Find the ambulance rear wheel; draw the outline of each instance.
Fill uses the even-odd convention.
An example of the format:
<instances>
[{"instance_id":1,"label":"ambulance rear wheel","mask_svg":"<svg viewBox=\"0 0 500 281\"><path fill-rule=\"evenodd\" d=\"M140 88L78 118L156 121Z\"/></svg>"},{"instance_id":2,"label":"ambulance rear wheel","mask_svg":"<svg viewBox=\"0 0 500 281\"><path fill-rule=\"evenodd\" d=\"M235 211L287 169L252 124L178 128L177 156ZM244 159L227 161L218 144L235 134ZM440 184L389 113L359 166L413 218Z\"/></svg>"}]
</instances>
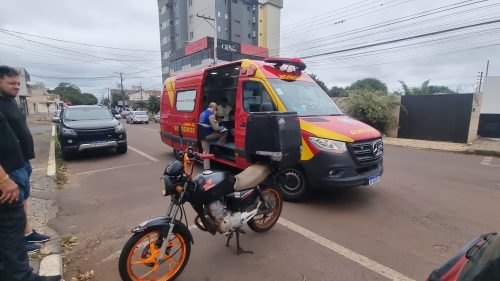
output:
<instances>
[{"instance_id":1,"label":"ambulance rear wheel","mask_svg":"<svg viewBox=\"0 0 500 281\"><path fill-rule=\"evenodd\" d=\"M297 167L288 169L283 172L283 177L285 181L285 184L281 184L280 187L284 200L294 202L299 201L303 199L307 193L307 181L304 173L302 169Z\"/></svg>"}]
</instances>

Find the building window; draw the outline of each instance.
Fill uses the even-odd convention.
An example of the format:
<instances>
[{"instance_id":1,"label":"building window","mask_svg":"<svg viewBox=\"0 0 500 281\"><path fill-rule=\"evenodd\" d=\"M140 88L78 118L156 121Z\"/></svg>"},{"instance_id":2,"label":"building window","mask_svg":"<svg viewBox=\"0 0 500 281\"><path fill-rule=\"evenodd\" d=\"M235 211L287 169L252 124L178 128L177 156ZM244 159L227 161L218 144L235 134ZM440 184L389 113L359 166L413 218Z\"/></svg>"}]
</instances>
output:
<instances>
[{"instance_id":1,"label":"building window","mask_svg":"<svg viewBox=\"0 0 500 281\"><path fill-rule=\"evenodd\" d=\"M217 11L218 18L219 17L221 17L221 15L220 11Z\"/></svg>"},{"instance_id":2,"label":"building window","mask_svg":"<svg viewBox=\"0 0 500 281\"><path fill-rule=\"evenodd\" d=\"M228 19L228 15L229 14L225 13L225 19Z\"/></svg>"},{"instance_id":3,"label":"building window","mask_svg":"<svg viewBox=\"0 0 500 281\"><path fill-rule=\"evenodd\" d=\"M165 20L161 25L161 30L162 30L166 29L167 23Z\"/></svg>"},{"instance_id":4,"label":"building window","mask_svg":"<svg viewBox=\"0 0 500 281\"><path fill-rule=\"evenodd\" d=\"M234 22L240 24L241 24L241 21L240 20L236 20L235 18Z\"/></svg>"},{"instance_id":5,"label":"building window","mask_svg":"<svg viewBox=\"0 0 500 281\"><path fill-rule=\"evenodd\" d=\"M217 26L218 32L222 31L221 30L220 26Z\"/></svg>"},{"instance_id":6,"label":"building window","mask_svg":"<svg viewBox=\"0 0 500 281\"><path fill-rule=\"evenodd\" d=\"M233 35L237 38L241 38L241 35L239 34L235 34Z\"/></svg>"},{"instance_id":7,"label":"building window","mask_svg":"<svg viewBox=\"0 0 500 281\"><path fill-rule=\"evenodd\" d=\"M179 41L179 33L176 33L175 37L175 41Z\"/></svg>"},{"instance_id":8,"label":"building window","mask_svg":"<svg viewBox=\"0 0 500 281\"><path fill-rule=\"evenodd\" d=\"M190 33L190 40L192 40L194 36L194 34L192 30Z\"/></svg>"},{"instance_id":9,"label":"building window","mask_svg":"<svg viewBox=\"0 0 500 281\"><path fill-rule=\"evenodd\" d=\"M189 0L189 6L193 5L192 4L192 0Z\"/></svg>"},{"instance_id":10,"label":"building window","mask_svg":"<svg viewBox=\"0 0 500 281\"><path fill-rule=\"evenodd\" d=\"M250 11L250 6L247 6L247 10Z\"/></svg>"},{"instance_id":11,"label":"building window","mask_svg":"<svg viewBox=\"0 0 500 281\"><path fill-rule=\"evenodd\" d=\"M163 6L160 11L161 16L162 15L166 13L166 6Z\"/></svg>"},{"instance_id":12,"label":"building window","mask_svg":"<svg viewBox=\"0 0 500 281\"><path fill-rule=\"evenodd\" d=\"M169 41L167 36L166 36L164 37L163 37L162 41L162 45L164 45L168 43L168 41Z\"/></svg>"},{"instance_id":13,"label":"building window","mask_svg":"<svg viewBox=\"0 0 500 281\"><path fill-rule=\"evenodd\" d=\"M192 23L193 23L193 15L190 15L189 18L189 22Z\"/></svg>"},{"instance_id":14,"label":"building window","mask_svg":"<svg viewBox=\"0 0 500 281\"><path fill-rule=\"evenodd\" d=\"M174 1L174 3L173 7L176 8L177 4L177 1Z\"/></svg>"},{"instance_id":15,"label":"building window","mask_svg":"<svg viewBox=\"0 0 500 281\"><path fill-rule=\"evenodd\" d=\"M172 26L174 25L174 20L170 19L169 21L169 25Z\"/></svg>"},{"instance_id":16,"label":"building window","mask_svg":"<svg viewBox=\"0 0 500 281\"><path fill-rule=\"evenodd\" d=\"M175 25L178 25L179 19L178 21L178 17L175 17Z\"/></svg>"},{"instance_id":17,"label":"building window","mask_svg":"<svg viewBox=\"0 0 500 281\"><path fill-rule=\"evenodd\" d=\"M175 41L175 36L173 35L170 36L170 41Z\"/></svg>"},{"instance_id":18,"label":"building window","mask_svg":"<svg viewBox=\"0 0 500 281\"><path fill-rule=\"evenodd\" d=\"M233 0L233 3L237 3L237 0Z\"/></svg>"}]
</instances>

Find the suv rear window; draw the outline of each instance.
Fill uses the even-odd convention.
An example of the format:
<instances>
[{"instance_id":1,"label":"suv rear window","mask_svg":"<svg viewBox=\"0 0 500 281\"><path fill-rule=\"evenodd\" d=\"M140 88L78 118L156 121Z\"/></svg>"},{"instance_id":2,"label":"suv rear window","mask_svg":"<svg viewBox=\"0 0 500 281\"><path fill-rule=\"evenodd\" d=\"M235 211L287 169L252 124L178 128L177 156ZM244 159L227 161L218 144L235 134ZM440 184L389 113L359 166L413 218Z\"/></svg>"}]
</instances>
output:
<instances>
[{"instance_id":1,"label":"suv rear window","mask_svg":"<svg viewBox=\"0 0 500 281\"><path fill-rule=\"evenodd\" d=\"M114 119L111 113L107 109L96 107L91 107L87 108L69 108L65 109L64 116L65 121L72 121L93 120L105 120Z\"/></svg>"}]
</instances>

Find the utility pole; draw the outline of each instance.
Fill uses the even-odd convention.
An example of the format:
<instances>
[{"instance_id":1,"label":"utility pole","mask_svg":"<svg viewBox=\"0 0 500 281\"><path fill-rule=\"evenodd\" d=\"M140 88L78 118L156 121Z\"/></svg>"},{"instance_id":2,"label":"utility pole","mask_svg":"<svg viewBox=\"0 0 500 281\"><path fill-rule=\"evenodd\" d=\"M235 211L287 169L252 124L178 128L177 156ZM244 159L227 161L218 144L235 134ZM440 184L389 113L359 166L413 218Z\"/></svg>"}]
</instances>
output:
<instances>
[{"instance_id":1,"label":"utility pole","mask_svg":"<svg viewBox=\"0 0 500 281\"><path fill-rule=\"evenodd\" d=\"M481 92L481 88L483 76L483 72L481 71L482 72L478 72L479 76L479 81L478 92Z\"/></svg>"},{"instance_id":2,"label":"utility pole","mask_svg":"<svg viewBox=\"0 0 500 281\"><path fill-rule=\"evenodd\" d=\"M122 108L125 108L124 97L123 81L123 76L122 78L123 73L119 72L120 78L121 93L122 101Z\"/></svg>"},{"instance_id":3,"label":"utility pole","mask_svg":"<svg viewBox=\"0 0 500 281\"><path fill-rule=\"evenodd\" d=\"M217 22L216 17L217 19L217 12L215 7L215 12L214 17L216 18L206 17L205 15L201 15L201 17L198 13L196 16L205 20L214 30L214 48L213 52L214 60L214 65L216 64L217 60ZM212 21L214 21L215 26L210 23L209 20Z\"/></svg>"},{"instance_id":4,"label":"utility pole","mask_svg":"<svg viewBox=\"0 0 500 281\"><path fill-rule=\"evenodd\" d=\"M143 97L143 96L142 81L141 83L140 81L140 85L141 99L141 107L142 107ZM144 108L140 108L143 109L144 109Z\"/></svg>"},{"instance_id":5,"label":"utility pole","mask_svg":"<svg viewBox=\"0 0 500 281\"><path fill-rule=\"evenodd\" d=\"M488 75L489 67L489 60L487 60L487 63L485 77L489 76Z\"/></svg>"}]
</instances>

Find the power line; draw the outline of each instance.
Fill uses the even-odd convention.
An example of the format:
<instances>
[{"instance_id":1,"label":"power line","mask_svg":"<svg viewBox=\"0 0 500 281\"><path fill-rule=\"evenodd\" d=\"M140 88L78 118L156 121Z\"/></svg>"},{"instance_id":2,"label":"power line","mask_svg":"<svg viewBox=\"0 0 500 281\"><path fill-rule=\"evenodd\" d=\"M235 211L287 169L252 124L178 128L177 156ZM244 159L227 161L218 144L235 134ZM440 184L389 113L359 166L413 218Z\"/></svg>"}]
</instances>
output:
<instances>
[{"instance_id":1,"label":"power line","mask_svg":"<svg viewBox=\"0 0 500 281\"><path fill-rule=\"evenodd\" d=\"M106 46L90 44L86 43L71 41L53 38L42 36L12 30L4 29L0 28L0 31L5 32L9 32L19 34L26 35L34 37L41 38L49 40L61 42L75 44L93 47L105 48L109 49L120 50L130 51L139 52L147 52L145 53L152 52L161 52L159 51L144 50L134 49L122 48Z\"/></svg>"},{"instance_id":2,"label":"power line","mask_svg":"<svg viewBox=\"0 0 500 281\"><path fill-rule=\"evenodd\" d=\"M500 22L500 18L499 20L495 20L486 22L464 26L449 29L438 31L423 34L397 39L377 43L369 44L361 46L349 48L341 50L327 52L301 57L304 59L323 56L328 55L345 52L362 49L383 45L395 43L415 39L430 36L441 34L454 31L485 25L494 24Z\"/></svg>"}]
</instances>

